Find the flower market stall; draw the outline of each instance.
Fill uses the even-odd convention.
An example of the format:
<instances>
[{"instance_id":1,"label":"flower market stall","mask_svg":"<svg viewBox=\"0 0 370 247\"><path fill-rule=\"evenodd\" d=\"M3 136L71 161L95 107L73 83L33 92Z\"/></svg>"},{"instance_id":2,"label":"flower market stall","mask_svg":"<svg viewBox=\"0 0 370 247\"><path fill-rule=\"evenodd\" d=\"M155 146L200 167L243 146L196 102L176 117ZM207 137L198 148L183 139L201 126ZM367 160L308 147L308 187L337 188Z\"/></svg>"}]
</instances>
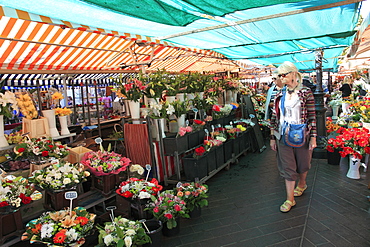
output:
<instances>
[{"instance_id":1,"label":"flower market stall","mask_svg":"<svg viewBox=\"0 0 370 247\"><path fill-rule=\"evenodd\" d=\"M347 47L360 35L355 28L359 19L360 0L286 1L235 1L231 4L218 1L131 1L79 1L75 0L41 1L36 8L31 0L11 1L0 0L0 81L0 129L0 175L4 177L0 184L0 243L10 245L19 241L23 231L23 240L55 246L131 246L135 245L160 246L161 236L175 236L181 228L181 218L195 219L201 215L200 208L206 207L209 187L205 183L219 172L228 168L250 152L264 152L269 122L264 120L266 101L265 85L272 78L274 69L284 61L293 61L303 73L317 72L317 85L315 95L317 99L317 111L325 115L321 70L336 72L339 58ZM328 104L334 108L345 103L349 111L345 115L339 111L332 119L343 128L334 130L327 140L327 151L336 151L343 157L350 156L349 168L367 163L369 141L366 125L369 121L367 96L358 97L361 88L354 87L350 98L344 99L334 89ZM368 84L369 74L365 68L355 74ZM356 168L350 171L348 177L357 179ZM11 229L4 229L5 224L13 225ZM31 212L24 213L29 206Z\"/></svg>"}]
</instances>

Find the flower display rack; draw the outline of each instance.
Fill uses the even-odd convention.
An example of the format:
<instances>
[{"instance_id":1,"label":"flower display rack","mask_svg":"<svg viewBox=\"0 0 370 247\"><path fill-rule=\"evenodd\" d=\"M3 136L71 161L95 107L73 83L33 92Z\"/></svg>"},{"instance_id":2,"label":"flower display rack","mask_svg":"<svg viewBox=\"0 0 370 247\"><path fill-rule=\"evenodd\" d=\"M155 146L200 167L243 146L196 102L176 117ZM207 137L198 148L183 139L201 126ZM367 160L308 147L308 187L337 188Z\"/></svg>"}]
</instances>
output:
<instances>
[{"instance_id":1,"label":"flower display rack","mask_svg":"<svg viewBox=\"0 0 370 247\"><path fill-rule=\"evenodd\" d=\"M115 190L116 186L118 186L120 182L119 174L111 174L103 176L95 176L97 175L92 174L92 189L95 189L100 191L103 195L104 196L108 196L113 193L115 192Z\"/></svg>"},{"instance_id":2,"label":"flower display rack","mask_svg":"<svg viewBox=\"0 0 370 247\"><path fill-rule=\"evenodd\" d=\"M5 241L14 236L19 236L24 230L24 226L22 222L22 217L21 212L22 211L18 210L17 211L7 214L0 214L0 245L2 245Z\"/></svg>"},{"instance_id":3,"label":"flower display rack","mask_svg":"<svg viewBox=\"0 0 370 247\"><path fill-rule=\"evenodd\" d=\"M199 180L207 176L208 172L208 155L204 155L201 157L197 158L193 158L193 154L189 155L188 155L183 158L183 162L185 177L187 181L194 181L195 179L199 179Z\"/></svg>"},{"instance_id":4,"label":"flower display rack","mask_svg":"<svg viewBox=\"0 0 370 247\"><path fill-rule=\"evenodd\" d=\"M163 138L164 149L165 155L174 155L175 151L179 152L177 153L182 153L188 150L188 135L180 136L176 137L176 135L172 135L165 138Z\"/></svg>"}]
</instances>

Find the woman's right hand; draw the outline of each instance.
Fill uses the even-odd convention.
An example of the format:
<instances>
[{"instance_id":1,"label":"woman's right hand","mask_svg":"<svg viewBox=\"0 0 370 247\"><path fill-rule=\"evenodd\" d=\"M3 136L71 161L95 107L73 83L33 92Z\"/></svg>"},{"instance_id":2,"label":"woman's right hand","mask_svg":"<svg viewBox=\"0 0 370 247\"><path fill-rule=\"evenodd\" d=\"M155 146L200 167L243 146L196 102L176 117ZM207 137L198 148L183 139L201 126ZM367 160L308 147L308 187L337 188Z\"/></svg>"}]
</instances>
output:
<instances>
[{"instance_id":1,"label":"woman's right hand","mask_svg":"<svg viewBox=\"0 0 370 247\"><path fill-rule=\"evenodd\" d=\"M270 146L273 151L277 151L277 147L276 140L270 140Z\"/></svg>"}]
</instances>

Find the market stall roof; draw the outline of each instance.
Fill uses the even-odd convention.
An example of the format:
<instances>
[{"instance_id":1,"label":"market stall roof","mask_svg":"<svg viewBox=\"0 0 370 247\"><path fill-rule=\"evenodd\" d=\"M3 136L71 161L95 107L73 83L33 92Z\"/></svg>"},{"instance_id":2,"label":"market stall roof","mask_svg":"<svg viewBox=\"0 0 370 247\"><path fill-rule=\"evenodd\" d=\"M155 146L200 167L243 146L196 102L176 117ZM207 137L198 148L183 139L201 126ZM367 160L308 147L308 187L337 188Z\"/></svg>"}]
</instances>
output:
<instances>
[{"instance_id":1,"label":"market stall roof","mask_svg":"<svg viewBox=\"0 0 370 247\"><path fill-rule=\"evenodd\" d=\"M221 70L235 69L236 66L224 58L237 60L246 59L265 65L273 64L277 65L286 60L294 62L301 69L315 69L315 50L324 49L324 69L336 69L338 58L346 47L352 43L355 36L359 13L359 0L345 0L341 1L329 0L293 1L275 0L253 1L231 0L227 1L205 0L144 0L140 1L118 0L89 0L85 1L71 0L46 0L37 2L30 0L0 0L3 6L1 15L3 44L0 51L2 68L15 69L19 68L70 70L94 70L123 68L128 69L138 69L131 64L143 64L150 65L149 69L164 68L175 71L213 70L217 68ZM151 54L157 55L153 61ZM194 47L196 48L184 48L180 46Z\"/></svg>"}]
</instances>

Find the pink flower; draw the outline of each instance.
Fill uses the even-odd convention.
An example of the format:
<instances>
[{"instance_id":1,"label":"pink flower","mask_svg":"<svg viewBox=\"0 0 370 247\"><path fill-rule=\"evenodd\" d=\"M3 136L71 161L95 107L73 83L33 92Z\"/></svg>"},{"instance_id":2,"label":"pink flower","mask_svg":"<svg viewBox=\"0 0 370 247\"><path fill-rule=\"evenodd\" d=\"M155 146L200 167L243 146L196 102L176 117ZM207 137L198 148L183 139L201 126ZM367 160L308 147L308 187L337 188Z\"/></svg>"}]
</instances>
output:
<instances>
[{"instance_id":1,"label":"pink flower","mask_svg":"<svg viewBox=\"0 0 370 247\"><path fill-rule=\"evenodd\" d=\"M192 132L192 130L193 130L191 126L188 126L185 128L187 132Z\"/></svg>"},{"instance_id":2,"label":"pink flower","mask_svg":"<svg viewBox=\"0 0 370 247\"><path fill-rule=\"evenodd\" d=\"M180 129L179 134L181 136L183 136L187 133L185 129Z\"/></svg>"},{"instance_id":3,"label":"pink flower","mask_svg":"<svg viewBox=\"0 0 370 247\"><path fill-rule=\"evenodd\" d=\"M165 217L168 219L172 219L173 218L172 214L166 213L168 214L164 214L164 218Z\"/></svg>"},{"instance_id":4,"label":"pink flower","mask_svg":"<svg viewBox=\"0 0 370 247\"><path fill-rule=\"evenodd\" d=\"M153 210L154 213L158 213L159 212L159 208L157 207L156 206Z\"/></svg>"},{"instance_id":5,"label":"pink flower","mask_svg":"<svg viewBox=\"0 0 370 247\"><path fill-rule=\"evenodd\" d=\"M98 166L97 169L99 172L103 171L103 167L102 166Z\"/></svg>"},{"instance_id":6,"label":"pink flower","mask_svg":"<svg viewBox=\"0 0 370 247\"><path fill-rule=\"evenodd\" d=\"M175 205L174 208L176 211L181 211L181 207L179 205Z\"/></svg>"}]
</instances>

